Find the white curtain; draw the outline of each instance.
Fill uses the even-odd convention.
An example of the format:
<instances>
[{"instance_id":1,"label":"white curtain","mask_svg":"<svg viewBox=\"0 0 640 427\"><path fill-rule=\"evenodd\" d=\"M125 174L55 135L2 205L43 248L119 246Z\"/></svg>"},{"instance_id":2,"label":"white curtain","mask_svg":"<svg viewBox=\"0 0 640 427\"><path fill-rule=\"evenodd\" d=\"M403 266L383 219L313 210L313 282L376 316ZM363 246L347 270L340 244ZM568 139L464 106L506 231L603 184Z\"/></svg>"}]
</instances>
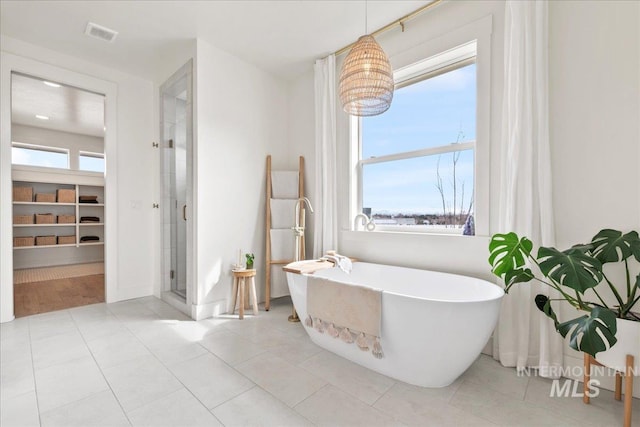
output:
<instances>
[{"instance_id":1,"label":"white curtain","mask_svg":"<svg viewBox=\"0 0 640 427\"><path fill-rule=\"evenodd\" d=\"M548 124L548 3L542 0L507 0L506 4L503 115L501 150L501 167L502 175L500 201L499 232L514 231L533 240L534 244L545 246L555 245L552 200L551 169ZM534 296L540 293L547 295L556 292L541 284L531 282L514 286L504 298L498 328L494 336L494 355L503 365L520 368L538 367L542 376L554 376L563 362L563 340L555 330L552 322L535 307Z\"/></svg>"},{"instance_id":2,"label":"white curtain","mask_svg":"<svg viewBox=\"0 0 640 427\"><path fill-rule=\"evenodd\" d=\"M316 156L315 165L316 174L315 189L315 200L312 201L315 207L314 248L313 252L314 258L319 258L328 250L337 249L337 210L336 165L336 97L335 56L331 55L325 58L317 60L315 64L315 152Z\"/></svg>"}]
</instances>

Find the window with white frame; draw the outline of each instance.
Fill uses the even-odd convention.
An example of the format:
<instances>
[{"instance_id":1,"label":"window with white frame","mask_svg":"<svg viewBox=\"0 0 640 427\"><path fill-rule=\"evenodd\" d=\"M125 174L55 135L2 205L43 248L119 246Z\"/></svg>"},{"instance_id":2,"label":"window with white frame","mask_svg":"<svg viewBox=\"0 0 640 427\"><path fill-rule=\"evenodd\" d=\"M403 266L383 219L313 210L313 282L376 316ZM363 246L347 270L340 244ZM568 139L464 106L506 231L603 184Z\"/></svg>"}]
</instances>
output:
<instances>
[{"instance_id":1,"label":"window with white frame","mask_svg":"<svg viewBox=\"0 0 640 427\"><path fill-rule=\"evenodd\" d=\"M358 210L371 217L378 230L448 233L475 235L476 166L477 100L477 43L474 41L397 70L394 74L396 88L391 108L382 115L352 120L352 124L358 127L359 156L357 165L358 175Z\"/></svg>"},{"instance_id":2,"label":"window with white frame","mask_svg":"<svg viewBox=\"0 0 640 427\"><path fill-rule=\"evenodd\" d=\"M69 150L65 149L13 142L12 145L12 164L21 165L42 167L66 169L69 169Z\"/></svg>"},{"instance_id":3,"label":"window with white frame","mask_svg":"<svg viewBox=\"0 0 640 427\"><path fill-rule=\"evenodd\" d=\"M104 173L105 169L105 165L104 154L100 153L94 153L79 151L79 170L85 171L100 172Z\"/></svg>"}]
</instances>

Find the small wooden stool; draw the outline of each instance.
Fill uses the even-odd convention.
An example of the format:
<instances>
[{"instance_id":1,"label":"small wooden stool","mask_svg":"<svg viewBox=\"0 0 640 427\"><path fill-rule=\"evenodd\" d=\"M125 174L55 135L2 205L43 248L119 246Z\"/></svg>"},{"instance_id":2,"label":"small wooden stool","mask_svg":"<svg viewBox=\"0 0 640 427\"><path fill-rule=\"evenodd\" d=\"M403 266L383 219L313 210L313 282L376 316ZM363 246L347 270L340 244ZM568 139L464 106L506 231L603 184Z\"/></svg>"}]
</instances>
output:
<instances>
[{"instance_id":1,"label":"small wooden stool","mask_svg":"<svg viewBox=\"0 0 640 427\"><path fill-rule=\"evenodd\" d=\"M253 314L257 316L258 314L258 306L255 283L256 269L245 269L241 270L232 270L233 276L233 305L232 314L235 313L237 301L239 304L239 319L244 319L245 300L245 296L247 296L246 279L250 279L249 287L250 297L252 300Z\"/></svg>"},{"instance_id":2,"label":"small wooden stool","mask_svg":"<svg viewBox=\"0 0 640 427\"><path fill-rule=\"evenodd\" d=\"M622 380L624 375L625 384L624 403L624 412L623 427L631 427L633 392L633 375L634 357L631 355L626 355L626 372L622 372L616 371L614 398L619 401L622 400ZM583 382L584 386L583 403L590 404L590 398L588 394L588 389L591 373L591 365L604 366L595 360L591 355L584 353L584 377Z\"/></svg>"}]
</instances>

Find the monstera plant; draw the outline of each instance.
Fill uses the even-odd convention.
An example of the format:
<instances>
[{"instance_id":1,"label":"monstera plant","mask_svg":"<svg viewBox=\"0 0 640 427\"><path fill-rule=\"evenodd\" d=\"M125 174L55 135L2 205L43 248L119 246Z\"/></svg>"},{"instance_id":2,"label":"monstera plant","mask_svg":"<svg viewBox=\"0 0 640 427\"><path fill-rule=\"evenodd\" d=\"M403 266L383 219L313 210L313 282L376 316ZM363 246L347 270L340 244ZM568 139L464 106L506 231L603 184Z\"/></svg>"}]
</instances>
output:
<instances>
[{"instance_id":1,"label":"monstera plant","mask_svg":"<svg viewBox=\"0 0 640 427\"><path fill-rule=\"evenodd\" d=\"M570 345L573 349L587 353L595 357L598 352L604 351L616 344L617 318L640 322L640 315L631 311L640 298L640 275L632 277L633 265L640 261L640 238L636 230L625 234L616 230L604 229L594 236L589 244L576 245L562 252L552 247L540 247L534 256L532 240L513 233L494 235L491 240L489 262L495 275L504 280L507 294L513 286L535 280L556 290L560 295L560 299L551 299L539 293L535 298L536 307L553 321L556 329L563 337L570 336ZM561 324L556 315L551 303L563 300L586 314ZM614 262L625 272L624 288L618 288L605 273L603 266ZM603 297L605 287L612 293L616 301L615 305L608 305Z\"/></svg>"}]
</instances>

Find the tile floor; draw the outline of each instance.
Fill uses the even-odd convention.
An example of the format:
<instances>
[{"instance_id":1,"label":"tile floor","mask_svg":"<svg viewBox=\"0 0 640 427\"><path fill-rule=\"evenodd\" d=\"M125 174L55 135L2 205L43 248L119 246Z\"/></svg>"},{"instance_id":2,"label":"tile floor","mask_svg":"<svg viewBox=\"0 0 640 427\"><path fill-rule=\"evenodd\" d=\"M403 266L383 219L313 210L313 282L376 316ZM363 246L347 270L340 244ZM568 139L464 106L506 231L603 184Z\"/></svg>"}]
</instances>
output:
<instances>
[{"instance_id":1,"label":"tile floor","mask_svg":"<svg viewBox=\"0 0 640 427\"><path fill-rule=\"evenodd\" d=\"M467 372L449 387L438 389L423 389L398 382L363 368L325 351L310 342L300 324L286 322L291 307L286 299L274 302L272 310L241 321L231 317L192 321L153 296L114 304L99 304L26 317L0 326L0 399L1 426L201 426L362 426L395 425L432 426L620 426L622 422L622 404L614 400L611 392L604 391L587 406L578 398L549 398L551 381L533 377L518 377L512 369L503 368L489 357L481 356ZM640 400L634 400L634 425L640 425Z\"/></svg>"}]
</instances>

